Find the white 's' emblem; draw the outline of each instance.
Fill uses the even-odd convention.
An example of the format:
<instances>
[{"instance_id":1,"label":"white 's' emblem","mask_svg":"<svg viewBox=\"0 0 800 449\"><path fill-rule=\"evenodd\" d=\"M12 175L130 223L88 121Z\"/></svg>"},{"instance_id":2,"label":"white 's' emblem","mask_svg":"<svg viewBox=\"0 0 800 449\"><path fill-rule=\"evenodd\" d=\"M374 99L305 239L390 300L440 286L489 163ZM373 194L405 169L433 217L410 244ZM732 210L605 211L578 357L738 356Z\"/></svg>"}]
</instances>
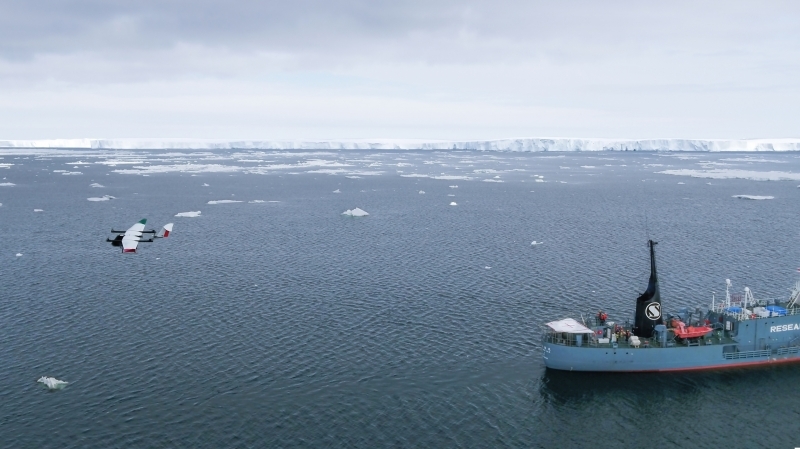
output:
<instances>
[{"instance_id":1,"label":"white 's' emblem","mask_svg":"<svg viewBox=\"0 0 800 449\"><path fill-rule=\"evenodd\" d=\"M646 316L651 320L658 320L661 316L661 308L660 304L656 302L651 302L653 303L648 304L645 310Z\"/></svg>"}]
</instances>

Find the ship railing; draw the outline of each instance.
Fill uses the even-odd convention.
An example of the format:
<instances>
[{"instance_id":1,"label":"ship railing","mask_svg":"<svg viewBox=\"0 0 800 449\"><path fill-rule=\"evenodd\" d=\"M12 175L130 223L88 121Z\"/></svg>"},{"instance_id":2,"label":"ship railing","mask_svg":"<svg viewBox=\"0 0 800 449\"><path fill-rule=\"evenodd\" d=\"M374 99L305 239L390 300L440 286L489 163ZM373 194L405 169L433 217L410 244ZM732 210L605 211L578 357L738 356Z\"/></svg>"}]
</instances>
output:
<instances>
[{"instance_id":1,"label":"ship railing","mask_svg":"<svg viewBox=\"0 0 800 449\"><path fill-rule=\"evenodd\" d=\"M800 353L800 347L796 346L791 346L789 347L783 347L775 349L756 350L724 353L723 355L725 359L745 359L769 357L769 356L776 355L781 356Z\"/></svg>"},{"instance_id":2,"label":"ship railing","mask_svg":"<svg viewBox=\"0 0 800 449\"><path fill-rule=\"evenodd\" d=\"M748 314L743 312L739 313L731 312L726 311L726 306L721 306L717 305L714 309L715 312L729 316L733 317L738 321L744 321L753 319L757 319L774 318L780 316L787 316L800 315L800 308L793 307L791 308L786 308L786 313L783 315L761 316L752 313L751 305L747 305L752 314ZM736 307L740 307L738 304Z\"/></svg>"},{"instance_id":3,"label":"ship railing","mask_svg":"<svg viewBox=\"0 0 800 449\"><path fill-rule=\"evenodd\" d=\"M724 353L723 355L725 359L744 359L757 358L768 357L772 355L772 350L755 350L753 351L748 351L734 352Z\"/></svg>"},{"instance_id":4,"label":"ship railing","mask_svg":"<svg viewBox=\"0 0 800 449\"><path fill-rule=\"evenodd\" d=\"M584 334L579 345L575 338L563 338L559 333L545 332L543 339L544 342L566 346L612 348L616 344L618 348L643 349L661 347L661 344L654 339L650 339L640 338L640 345L636 347L628 342L621 340L614 342L610 341L606 343L600 343L599 339L589 334ZM670 341L667 346L674 346L674 341Z\"/></svg>"}]
</instances>

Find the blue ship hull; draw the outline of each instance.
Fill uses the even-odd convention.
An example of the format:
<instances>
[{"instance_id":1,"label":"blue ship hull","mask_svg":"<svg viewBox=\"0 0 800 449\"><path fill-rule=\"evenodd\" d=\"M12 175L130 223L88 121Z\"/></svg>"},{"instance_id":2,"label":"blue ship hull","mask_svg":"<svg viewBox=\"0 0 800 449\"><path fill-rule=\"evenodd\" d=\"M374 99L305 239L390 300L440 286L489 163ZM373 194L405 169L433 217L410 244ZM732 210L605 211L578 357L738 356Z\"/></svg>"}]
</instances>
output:
<instances>
[{"instance_id":1,"label":"blue ship hull","mask_svg":"<svg viewBox=\"0 0 800 449\"><path fill-rule=\"evenodd\" d=\"M794 288L788 300L756 300L746 287L744 296L730 295L727 289L725 302L713 304L703 316L698 308L694 318L687 308L674 316L663 316L655 262L654 242L650 240L651 274L647 290L637 300L636 313L633 320L621 325L608 321L608 315L599 311L592 328L571 318L548 323L543 338L543 360L548 369L575 371L616 372L650 372L703 370L800 362L800 281Z\"/></svg>"}]
</instances>

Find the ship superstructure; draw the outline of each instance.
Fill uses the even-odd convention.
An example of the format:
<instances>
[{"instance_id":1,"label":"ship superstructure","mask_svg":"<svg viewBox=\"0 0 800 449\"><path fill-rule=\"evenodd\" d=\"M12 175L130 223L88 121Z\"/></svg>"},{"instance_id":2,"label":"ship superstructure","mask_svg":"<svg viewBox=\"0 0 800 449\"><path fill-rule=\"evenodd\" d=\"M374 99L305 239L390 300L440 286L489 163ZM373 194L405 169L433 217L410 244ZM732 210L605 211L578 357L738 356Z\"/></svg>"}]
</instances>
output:
<instances>
[{"instance_id":1,"label":"ship superstructure","mask_svg":"<svg viewBox=\"0 0 800 449\"><path fill-rule=\"evenodd\" d=\"M651 272L647 289L636 299L636 309L633 320L615 321L604 312L590 313L587 320L582 313L580 321L570 318L546 323L543 338L543 356L546 367L551 369L577 371L674 371L712 369L752 365L800 362L800 282L796 283L788 298L756 299L746 286L743 294L731 293L731 282L726 280L726 297L718 301L712 295L712 302L705 310L698 308L693 311L684 308L674 314L663 315L655 257L655 243L651 239L648 243L650 251Z\"/></svg>"}]
</instances>

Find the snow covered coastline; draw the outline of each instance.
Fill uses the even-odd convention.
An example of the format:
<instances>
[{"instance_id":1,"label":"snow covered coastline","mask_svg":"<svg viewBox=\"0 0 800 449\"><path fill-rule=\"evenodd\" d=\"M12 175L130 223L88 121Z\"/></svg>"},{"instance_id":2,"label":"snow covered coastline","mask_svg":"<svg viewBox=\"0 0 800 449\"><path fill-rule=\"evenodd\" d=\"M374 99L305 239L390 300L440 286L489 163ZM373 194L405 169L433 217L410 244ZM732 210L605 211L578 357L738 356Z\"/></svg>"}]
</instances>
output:
<instances>
[{"instance_id":1,"label":"snow covered coastline","mask_svg":"<svg viewBox=\"0 0 800 449\"><path fill-rule=\"evenodd\" d=\"M755 152L800 151L800 138L786 139L639 139L543 138L518 138L480 141L442 141L377 139L373 140L289 141L266 141L182 139L61 139L39 140L0 140L0 148L61 149L174 150L222 150L226 149L283 150L463 150L520 152L615 151L679 151L702 152Z\"/></svg>"}]
</instances>

